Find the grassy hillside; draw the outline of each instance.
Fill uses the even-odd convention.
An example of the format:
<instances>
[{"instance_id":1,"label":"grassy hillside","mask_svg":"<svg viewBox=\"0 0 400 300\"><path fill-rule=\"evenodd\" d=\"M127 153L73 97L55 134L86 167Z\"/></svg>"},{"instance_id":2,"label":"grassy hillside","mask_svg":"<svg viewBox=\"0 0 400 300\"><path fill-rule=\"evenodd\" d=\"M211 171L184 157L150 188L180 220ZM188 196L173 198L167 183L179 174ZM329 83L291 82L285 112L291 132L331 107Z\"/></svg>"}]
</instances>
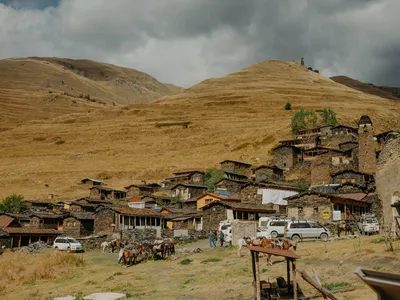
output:
<instances>
[{"instance_id":1,"label":"grassy hillside","mask_svg":"<svg viewBox=\"0 0 400 300\"><path fill-rule=\"evenodd\" d=\"M389 99L400 99L400 87L384 86L378 86L371 83L364 83L354 79L344 76L335 76L330 78L339 83L349 87L365 93Z\"/></svg>"},{"instance_id":2,"label":"grassy hillside","mask_svg":"<svg viewBox=\"0 0 400 300\"><path fill-rule=\"evenodd\" d=\"M109 105L152 102L160 97L181 91L181 88L171 85L164 85L149 75L136 70L88 60L78 60L54 58L34 58L8 59L0 60L0 103L3 112L0 122L14 122L38 119L47 119L67 113L82 113L94 108L99 108Z\"/></svg>"},{"instance_id":3,"label":"grassy hillside","mask_svg":"<svg viewBox=\"0 0 400 300\"><path fill-rule=\"evenodd\" d=\"M161 180L173 171L195 167L212 167L224 159L237 159L256 164L266 163L270 156L270 149L282 139L290 138L290 122L293 112L284 110L285 102L291 102L294 111L301 108L321 109L330 106L337 112L341 122L355 126L357 119L364 114L370 115L378 131L390 129L400 129L400 103L362 93L337 83L323 76L307 70L294 62L282 61L266 61L221 78L207 80L186 90L182 93L162 98L155 103L131 105L92 110L88 112L62 116L49 120L25 124L0 133L0 196L5 196L13 192L24 194L26 198L44 198L50 193L56 194L56 200L65 199L87 194L87 189L76 184L83 177L106 178L110 186L118 188L142 180ZM192 123L186 129L181 126L168 126L187 121Z\"/></svg>"}]
</instances>

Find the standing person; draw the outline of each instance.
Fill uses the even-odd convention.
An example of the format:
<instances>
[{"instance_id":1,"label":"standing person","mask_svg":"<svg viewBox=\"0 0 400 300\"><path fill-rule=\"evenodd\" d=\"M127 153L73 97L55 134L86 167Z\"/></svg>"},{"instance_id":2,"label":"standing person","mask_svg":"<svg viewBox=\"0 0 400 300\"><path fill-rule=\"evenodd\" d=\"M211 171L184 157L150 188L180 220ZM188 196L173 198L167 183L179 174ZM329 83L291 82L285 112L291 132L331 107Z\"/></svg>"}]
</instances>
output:
<instances>
[{"instance_id":1,"label":"standing person","mask_svg":"<svg viewBox=\"0 0 400 300\"><path fill-rule=\"evenodd\" d=\"M223 231L220 231L219 240L220 238L220 246L223 247L224 239L225 235L224 235Z\"/></svg>"},{"instance_id":2,"label":"standing person","mask_svg":"<svg viewBox=\"0 0 400 300\"><path fill-rule=\"evenodd\" d=\"M210 231L209 236L210 248L215 247L216 247L216 243L215 241L216 237L213 231Z\"/></svg>"}]
</instances>

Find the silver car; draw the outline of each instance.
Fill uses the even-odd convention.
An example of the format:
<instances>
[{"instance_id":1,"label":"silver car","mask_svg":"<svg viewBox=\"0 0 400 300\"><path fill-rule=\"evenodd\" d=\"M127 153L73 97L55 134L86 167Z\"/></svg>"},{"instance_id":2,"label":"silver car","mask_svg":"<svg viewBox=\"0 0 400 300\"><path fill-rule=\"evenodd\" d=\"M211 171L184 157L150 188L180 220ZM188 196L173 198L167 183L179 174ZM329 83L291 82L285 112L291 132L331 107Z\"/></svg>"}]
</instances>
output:
<instances>
[{"instance_id":1,"label":"silver car","mask_svg":"<svg viewBox=\"0 0 400 300\"><path fill-rule=\"evenodd\" d=\"M304 239L316 239L318 238L324 241L328 240L331 235L330 231L327 228L315 221L289 221L285 229L285 234L286 238L291 239L295 241L300 241Z\"/></svg>"}]
</instances>

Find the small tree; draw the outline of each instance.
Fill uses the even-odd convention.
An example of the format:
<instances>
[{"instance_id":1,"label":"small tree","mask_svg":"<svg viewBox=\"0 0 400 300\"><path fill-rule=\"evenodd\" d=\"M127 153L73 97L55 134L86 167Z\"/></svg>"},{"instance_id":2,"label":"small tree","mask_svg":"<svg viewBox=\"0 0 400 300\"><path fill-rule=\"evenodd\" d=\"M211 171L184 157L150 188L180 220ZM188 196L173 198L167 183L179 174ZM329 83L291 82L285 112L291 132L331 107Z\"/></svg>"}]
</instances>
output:
<instances>
[{"instance_id":1,"label":"small tree","mask_svg":"<svg viewBox=\"0 0 400 300\"><path fill-rule=\"evenodd\" d=\"M223 170L213 168L207 170L204 177L205 179L205 184L210 192L214 191L214 184L225 177L225 174Z\"/></svg>"},{"instance_id":2,"label":"small tree","mask_svg":"<svg viewBox=\"0 0 400 300\"><path fill-rule=\"evenodd\" d=\"M317 121L317 116L315 112L311 110L307 110L301 109L301 110L295 113L292 118L291 127L292 133L293 135L297 135L298 131L304 129L310 129L316 127Z\"/></svg>"},{"instance_id":3,"label":"small tree","mask_svg":"<svg viewBox=\"0 0 400 300\"><path fill-rule=\"evenodd\" d=\"M336 112L331 108L324 108L323 112L322 113L322 119L323 125L328 126L336 126L338 123L336 116Z\"/></svg>"},{"instance_id":4,"label":"small tree","mask_svg":"<svg viewBox=\"0 0 400 300\"><path fill-rule=\"evenodd\" d=\"M12 194L12 195L6 197L0 205L0 211L4 211L4 212L16 214L24 212L26 209L25 205L23 201L23 196L21 195Z\"/></svg>"},{"instance_id":5,"label":"small tree","mask_svg":"<svg viewBox=\"0 0 400 300\"><path fill-rule=\"evenodd\" d=\"M284 107L285 110L291 110L291 103L289 102L287 102Z\"/></svg>"}]
</instances>

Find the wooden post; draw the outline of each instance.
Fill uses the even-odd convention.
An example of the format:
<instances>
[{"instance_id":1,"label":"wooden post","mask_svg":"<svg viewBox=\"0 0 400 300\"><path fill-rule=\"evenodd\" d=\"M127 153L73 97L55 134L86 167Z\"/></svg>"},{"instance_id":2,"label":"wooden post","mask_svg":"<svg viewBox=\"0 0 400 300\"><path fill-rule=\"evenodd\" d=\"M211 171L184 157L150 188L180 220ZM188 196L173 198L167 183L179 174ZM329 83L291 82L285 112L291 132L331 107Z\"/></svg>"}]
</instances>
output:
<instances>
[{"instance_id":1,"label":"wooden post","mask_svg":"<svg viewBox=\"0 0 400 300\"><path fill-rule=\"evenodd\" d=\"M255 257L255 253L252 251L250 251L251 255L252 263L253 282L254 294L254 298L257 298L257 294L256 279L256 274Z\"/></svg>"},{"instance_id":2,"label":"wooden post","mask_svg":"<svg viewBox=\"0 0 400 300\"><path fill-rule=\"evenodd\" d=\"M31 238L32 236L30 234L28 244L29 246L31 243Z\"/></svg>"},{"instance_id":3,"label":"wooden post","mask_svg":"<svg viewBox=\"0 0 400 300\"><path fill-rule=\"evenodd\" d=\"M287 257L286 259L287 265L287 279L288 291L289 293L291 289L290 276L290 261Z\"/></svg>"},{"instance_id":4,"label":"wooden post","mask_svg":"<svg viewBox=\"0 0 400 300\"><path fill-rule=\"evenodd\" d=\"M293 284L293 294L294 300L298 300L297 290L296 273L296 261L294 258L292 261L292 268Z\"/></svg>"},{"instance_id":5,"label":"wooden post","mask_svg":"<svg viewBox=\"0 0 400 300\"><path fill-rule=\"evenodd\" d=\"M256 285L257 295L256 299L259 300L261 300L261 293L260 280L260 276L259 259L259 253L257 252L255 252L256 264Z\"/></svg>"},{"instance_id":6,"label":"wooden post","mask_svg":"<svg viewBox=\"0 0 400 300\"><path fill-rule=\"evenodd\" d=\"M22 238L20 234L18 244L18 248L22 247L21 246L21 238Z\"/></svg>"}]
</instances>

